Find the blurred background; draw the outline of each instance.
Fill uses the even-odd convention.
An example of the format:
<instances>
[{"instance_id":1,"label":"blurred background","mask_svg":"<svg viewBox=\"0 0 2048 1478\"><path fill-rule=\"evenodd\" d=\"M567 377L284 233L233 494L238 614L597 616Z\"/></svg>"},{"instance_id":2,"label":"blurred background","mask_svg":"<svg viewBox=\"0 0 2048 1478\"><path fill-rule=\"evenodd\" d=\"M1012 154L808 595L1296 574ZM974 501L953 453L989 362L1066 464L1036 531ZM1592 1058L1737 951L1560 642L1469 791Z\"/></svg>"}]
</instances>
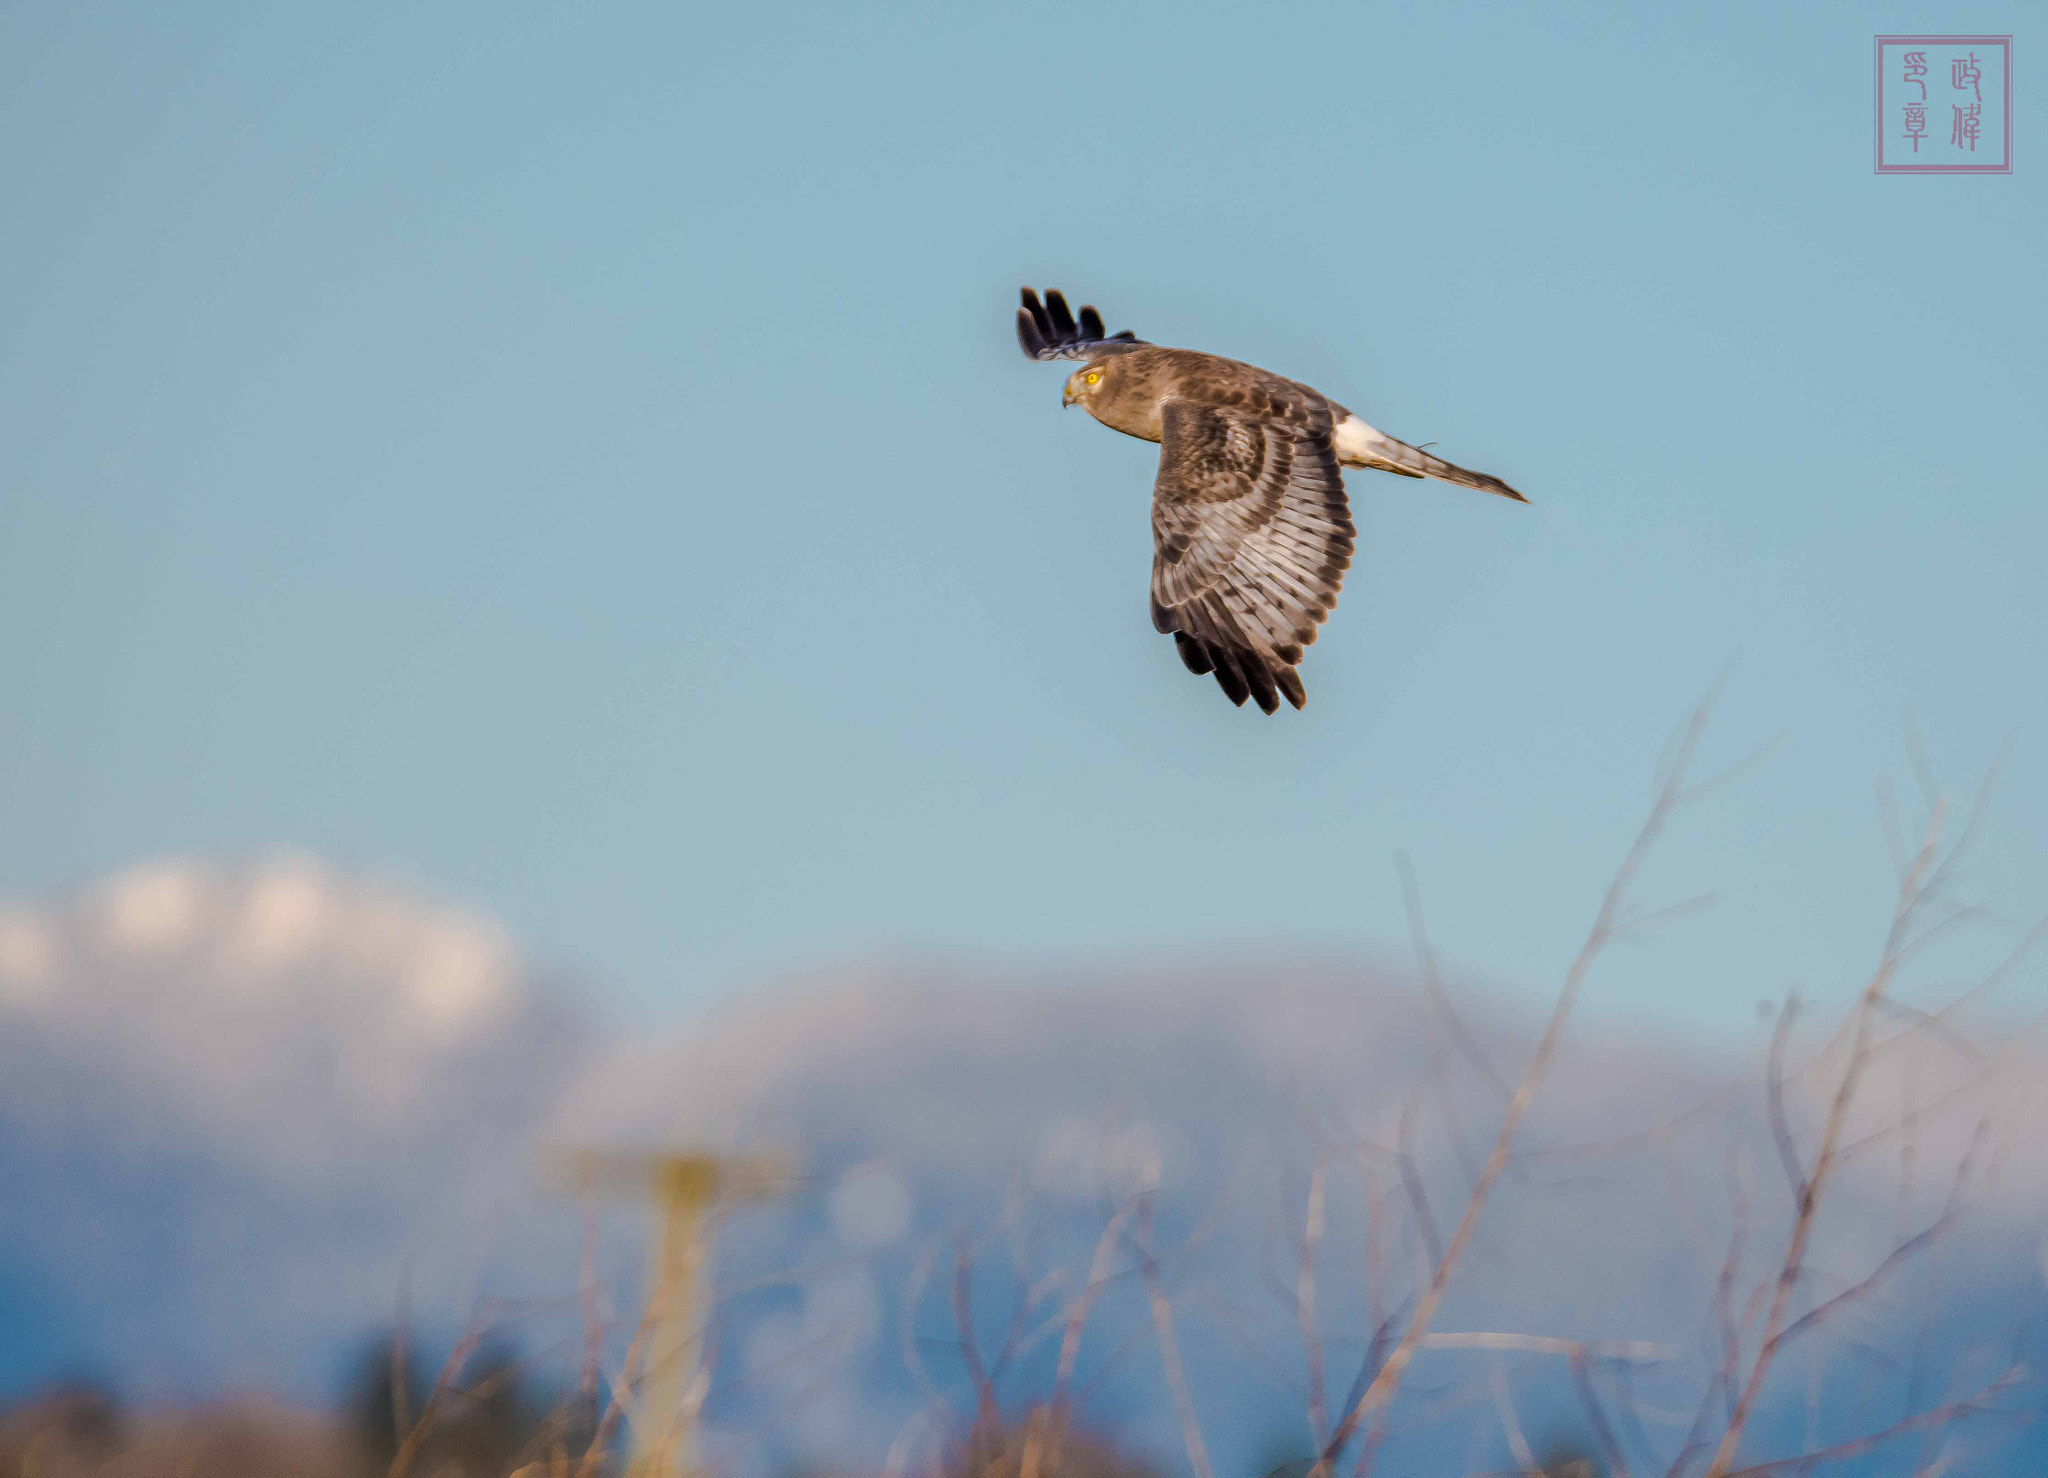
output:
<instances>
[{"instance_id":1,"label":"blurred background","mask_svg":"<svg viewBox=\"0 0 2048 1478\"><path fill-rule=\"evenodd\" d=\"M1096 1288L1070 1380L1076 1466L1251 1478L1311 1456L1439 1260L1556 991L1649 804L1684 714L1725 673L1698 773L1755 758L1676 817L1633 891L1645 913L1703 898L1605 953L1435 1329L1538 1341L1425 1347L1366 1457L1386 1473L1662 1469L1680 1458L1732 1338L1748 1367L1796 1208L1779 1130L1810 1170L1846 1056L1825 1050L1885 952L1899 865L1936 793L1977 814L1931 941L1886 993L1899 1047L1877 1065L1792 1318L1883 1270L1766 1382L1744 1462L1839 1446L2048 1362L2043 968L2020 951L2048 896L2048 621L2041 620L2047 220L2022 8L1532 6L551 7L453 4L318 11L240 5L1 7L0 696L0 1461L154 1462L203 1422L243 1471L387 1471L453 1350L465 1399L404 1462L491 1474L592 1435L654 1286L650 1185L577 1189L572 1149L771 1158L775 1195L720 1207L697 1242L695 1462L762 1477L1038 1463L1011 1442L1056 1388L1074 1298ZM1060 372L1016 353L1011 310L1025 282L1100 305L1112 329L1243 358L1320 387L1389 432L1522 487L1532 507L1363 472L1350 478L1360 540L1342 606L1304 666L1309 708L1266 720L1189 676L1146 618L1152 449L1059 410ZM1919 30L2017 33L2011 175L1880 177L1871 172L1873 36ZM1898 1472L2038 1472L2040 1434L1976 1409L1843 1461ZM1407 857L1450 996L1429 990L1396 857ZM1968 1018L1931 1013L1995 970Z\"/></svg>"}]
</instances>

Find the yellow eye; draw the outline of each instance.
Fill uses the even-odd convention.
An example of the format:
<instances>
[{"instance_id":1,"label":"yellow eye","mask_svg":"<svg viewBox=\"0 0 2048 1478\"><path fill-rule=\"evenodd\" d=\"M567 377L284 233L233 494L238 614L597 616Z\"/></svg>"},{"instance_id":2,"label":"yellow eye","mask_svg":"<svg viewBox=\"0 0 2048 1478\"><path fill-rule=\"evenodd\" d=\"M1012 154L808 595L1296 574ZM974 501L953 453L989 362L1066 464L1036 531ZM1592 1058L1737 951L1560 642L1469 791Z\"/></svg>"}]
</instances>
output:
<instances>
[{"instance_id":1,"label":"yellow eye","mask_svg":"<svg viewBox=\"0 0 2048 1478\"><path fill-rule=\"evenodd\" d=\"M1100 372L1089 372L1084 377L1086 384L1093 385L1100 381L1101 377Z\"/></svg>"}]
</instances>

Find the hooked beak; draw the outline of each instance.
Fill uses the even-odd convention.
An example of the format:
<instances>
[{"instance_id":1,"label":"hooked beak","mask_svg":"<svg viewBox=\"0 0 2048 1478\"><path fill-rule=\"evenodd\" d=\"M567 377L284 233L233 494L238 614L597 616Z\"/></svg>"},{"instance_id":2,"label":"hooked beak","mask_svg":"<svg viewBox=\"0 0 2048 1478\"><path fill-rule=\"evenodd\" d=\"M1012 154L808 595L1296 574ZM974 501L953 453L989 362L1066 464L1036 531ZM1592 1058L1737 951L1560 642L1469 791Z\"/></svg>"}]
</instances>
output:
<instances>
[{"instance_id":1,"label":"hooked beak","mask_svg":"<svg viewBox=\"0 0 2048 1478\"><path fill-rule=\"evenodd\" d=\"M1079 398L1069 385L1064 391L1062 402L1063 408L1069 408L1078 402Z\"/></svg>"}]
</instances>

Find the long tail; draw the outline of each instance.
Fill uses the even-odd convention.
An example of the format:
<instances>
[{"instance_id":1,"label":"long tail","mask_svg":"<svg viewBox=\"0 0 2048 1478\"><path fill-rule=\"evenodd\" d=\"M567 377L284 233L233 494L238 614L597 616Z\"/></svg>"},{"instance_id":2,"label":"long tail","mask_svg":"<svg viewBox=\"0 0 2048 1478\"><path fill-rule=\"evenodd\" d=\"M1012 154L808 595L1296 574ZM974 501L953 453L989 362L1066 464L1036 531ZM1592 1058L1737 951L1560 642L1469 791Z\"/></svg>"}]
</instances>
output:
<instances>
[{"instance_id":1,"label":"long tail","mask_svg":"<svg viewBox=\"0 0 2048 1478\"><path fill-rule=\"evenodd\" d=\"M1389 436L1348 413L1335 428L1334 445L1343 466L1369 468L1415 478L1433 478L1526 503L1528 499L1498 477L1465 469Z\"/></svg>"}]
</instances>

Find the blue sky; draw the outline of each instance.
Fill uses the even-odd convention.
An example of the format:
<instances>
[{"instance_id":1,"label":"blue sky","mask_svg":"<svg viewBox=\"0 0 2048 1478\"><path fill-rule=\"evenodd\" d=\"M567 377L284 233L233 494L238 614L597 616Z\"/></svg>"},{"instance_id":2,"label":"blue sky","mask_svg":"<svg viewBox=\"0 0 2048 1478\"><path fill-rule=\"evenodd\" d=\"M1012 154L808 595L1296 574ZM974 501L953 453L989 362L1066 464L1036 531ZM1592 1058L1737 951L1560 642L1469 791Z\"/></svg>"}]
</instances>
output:
<instances>
[{"instance_id":1,"label":"blue sky","mask_svg":"<svg viewBox=\"0 0 2048 1478\"><path fill-rule=\"evenodd\" d=\"M1735 1024L1788 983L1830 995L1874 953L1889 899L1874 780L1904 770L1900 714L1916 710L1943 773L1967 785L2008 742L2013 756L1973 878L1986 902L2028 916L2048 901L2048 630L2038 594L2047 530L2043 141L2020 8L1496 6L578 7L10 7L0 14L0 185L8 205L0 418L0 889L37 894L148 855L313 852L483 906L627 1014L654 1016L849 954L1284 956L1404 949L1395 851L1413 854L1444 953L1513 989L1548 989L1632 830L1669 728L1731 660L1712 758L1778 741L1765 763L1690 816L1644 889L1653 904L1715 889L1721 905L1616 961L1591 1000L1699 1025ZM1305 665L1309 709L1266 720L1187 675L1145 619L1151 450L1059 410L1060 373L1015 353L1009 311L1018 284L1060 285L1146 337L1234 354L1319 386L1393 433L1512 480L1534 506L1355 472L1360 546L1341 609ZM1956 28L2017 34L2013 175L1879 179L1870 168L1872 35Z\"/></svg>"}]
</instances>

